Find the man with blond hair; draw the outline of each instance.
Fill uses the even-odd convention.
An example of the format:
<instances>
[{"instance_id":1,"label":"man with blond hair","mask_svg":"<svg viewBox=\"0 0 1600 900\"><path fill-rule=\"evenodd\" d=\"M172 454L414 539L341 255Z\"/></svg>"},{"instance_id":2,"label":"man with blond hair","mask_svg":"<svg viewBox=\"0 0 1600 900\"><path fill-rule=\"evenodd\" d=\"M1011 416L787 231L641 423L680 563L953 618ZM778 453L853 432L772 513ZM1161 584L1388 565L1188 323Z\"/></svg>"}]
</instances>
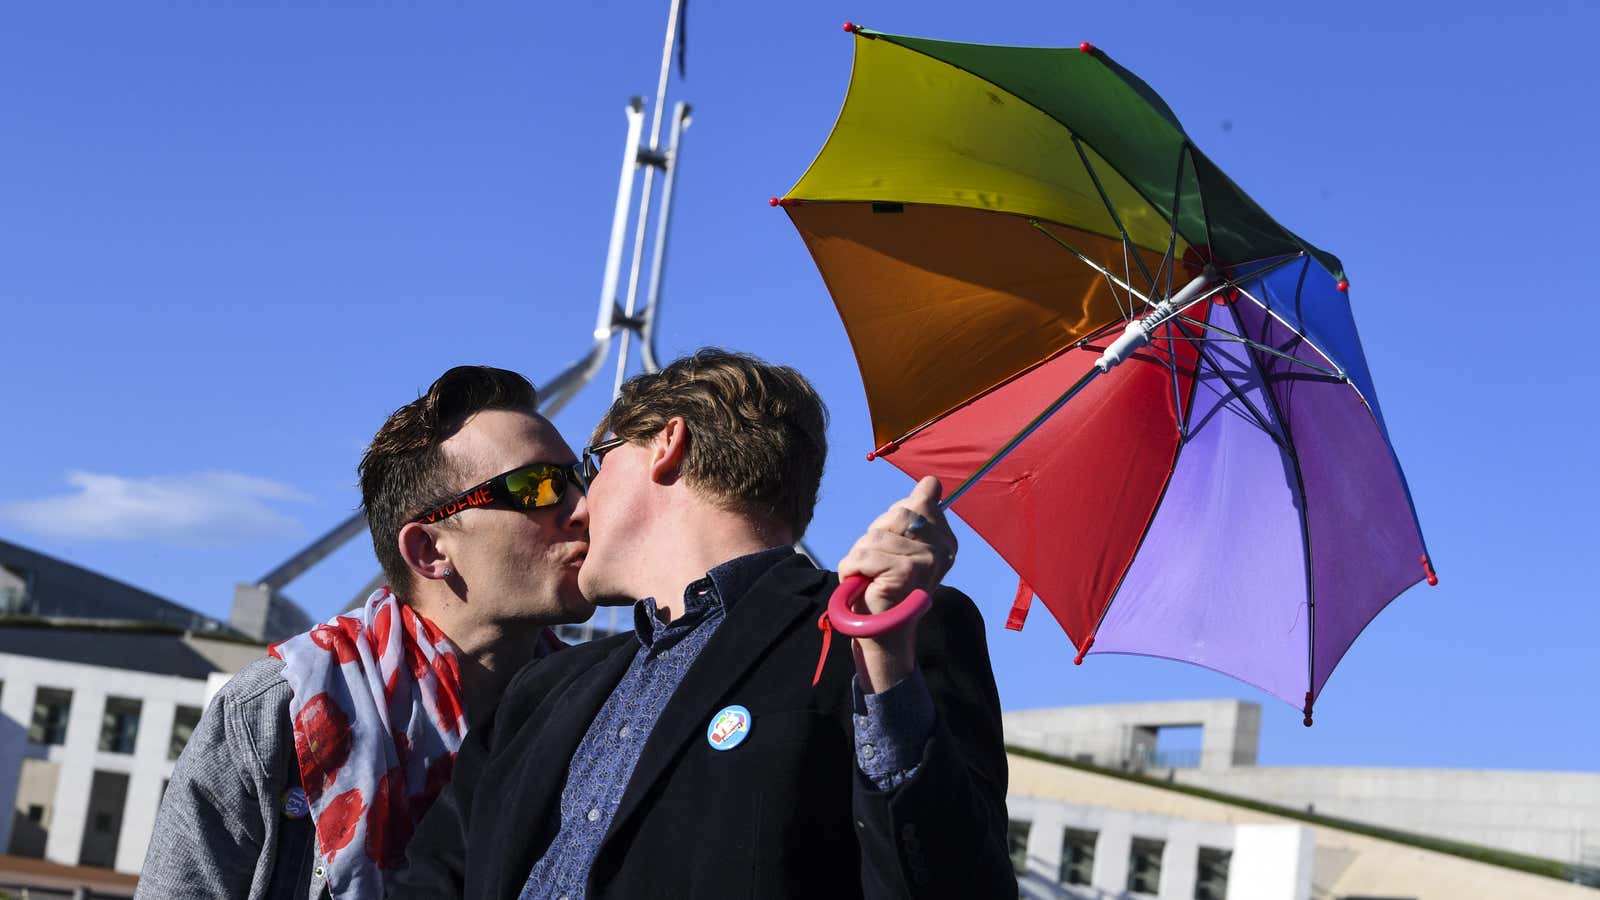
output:
<instances>
[{"instance_id":1,"label":"man with blond hair","mask_svg":"<svg viewBox=\"0 0 1600 900\"><path fill-rule=\"evenodd\" d=\"M838 579L791 550L810 522L826 457L826 411L810 385L792 369L709 349L628 381L595 432L596 443L585 451L591 544L580 572L580 588L594 602L634 604L634 631L565 651L518 673L492 722L467 736L454 779L421 825L390 891L391 898L874 897L994 898L1017 894L1006 846L1006 768L998 702L979 615L965 595L937 585L953 558L955 542L936 507L940 485L930 478L876 521L841 564L839 574L875 578L865 600L872 612L886 610L919 586L936 592L931 612L873 639L835 640L819 621Z\"/></svg>"}]
</instances>

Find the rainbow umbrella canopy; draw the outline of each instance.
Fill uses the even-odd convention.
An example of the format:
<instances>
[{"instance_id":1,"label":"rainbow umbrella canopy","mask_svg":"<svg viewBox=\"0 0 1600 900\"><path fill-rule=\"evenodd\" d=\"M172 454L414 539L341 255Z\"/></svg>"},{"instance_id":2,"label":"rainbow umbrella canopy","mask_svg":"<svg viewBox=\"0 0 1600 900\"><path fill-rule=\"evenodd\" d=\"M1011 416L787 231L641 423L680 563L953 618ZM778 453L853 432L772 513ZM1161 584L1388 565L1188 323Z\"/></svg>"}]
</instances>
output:
<instances>
[{"instance_id":1,"label":"rainbow umbrella canopy","mask_svg":"<svg viewBox=\"0 0 1600 900\"><path fill-rule=\"evenodd\" d=\"M1195 146L1155 92L1096 48L1011 48L903 37L847 26L856 35L854 71L842 112L822 151L793 189L780 200L816 261L848 332L865 384L879 455L914 477L937 474L947 486L972 478L952 506L1022 577L1009 625L1018 627L1036 593L1079 652L1153 655L1197 664L1251 683L1310 713L1317 693L1359 633L1399 593L1433 573L1353 322L1341 263L1275 222Z\"/></svg>"}]
</instances>

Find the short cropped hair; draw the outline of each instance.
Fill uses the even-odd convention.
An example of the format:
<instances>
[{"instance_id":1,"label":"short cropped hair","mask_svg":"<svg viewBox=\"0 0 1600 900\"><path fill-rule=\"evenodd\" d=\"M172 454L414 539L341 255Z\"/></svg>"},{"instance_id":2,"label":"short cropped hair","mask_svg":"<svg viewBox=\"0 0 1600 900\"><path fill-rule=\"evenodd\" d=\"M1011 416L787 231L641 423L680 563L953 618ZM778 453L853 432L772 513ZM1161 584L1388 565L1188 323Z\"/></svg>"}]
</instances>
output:
<instances>
[{"instance_id":1,"label":"short cropped hair","mask_svg":"<svg viewBox=\"0 0 1600 900\"><path fill-rule=\"evenodd\" d=\"M689 437L682 473L688 483L724 507L766 518L788 526L798 540L812 519L827 455L827 409L810 383L796 370L741 353L709 347L675 361L658 372L641 374L627 381L594 432L596 441L608 433L635 443L649 442L674 416L683 418Z\"/></svg>"},{"instance_id":2,"label":"short cropped hair","mask_svg":"<svg viewBox=\"0 0 1600 900\"><path fill-rule=\"evenodd\" d=\"M473 415L486 410L508 410L537 414L538 392L524 376L508 370L485 366L457 366L445 372L417 399L393 412L377 432L358 466L363 506L376 554L391 588L403 601L409 593L412 573L398 549L398 532L417 515L454 493L460 475L440 449Z\"/></svg>"}]
</instances>

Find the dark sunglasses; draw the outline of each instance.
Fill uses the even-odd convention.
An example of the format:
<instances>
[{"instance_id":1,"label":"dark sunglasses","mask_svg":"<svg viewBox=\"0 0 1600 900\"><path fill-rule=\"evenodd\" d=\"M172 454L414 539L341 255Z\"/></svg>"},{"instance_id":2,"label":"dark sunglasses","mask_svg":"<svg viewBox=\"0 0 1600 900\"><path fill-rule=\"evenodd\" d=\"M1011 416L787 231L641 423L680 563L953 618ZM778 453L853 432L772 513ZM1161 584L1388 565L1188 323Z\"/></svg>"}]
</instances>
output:
<instances>
[{"instance_id":1,"label":"dark sunglasses","mask_svg":"<svg viewBox=\"0 0 1600 900\"><path fill-rule=\"evenodd\" d=\"M569 485L575 486L580 493L586 492L587 480L578 463L540 463L522 466L491 478L461 493L411 521L429 525L468 509L487 508L521 511L551 507L560 503Z\"/></svg>"},{"instance_id":2,"label":"dark sunglasses","mask_svg":"<svg viewBox=\"0 0 1600 900\"><path fill-rule=\"evenodd\" d=\"M581 475L586 482L591 480L599 473L604 455L610 451L627 443L627 439L619 437L613 437L584 448L581 454L582 464Z\"/></svg>"}]
</instances>

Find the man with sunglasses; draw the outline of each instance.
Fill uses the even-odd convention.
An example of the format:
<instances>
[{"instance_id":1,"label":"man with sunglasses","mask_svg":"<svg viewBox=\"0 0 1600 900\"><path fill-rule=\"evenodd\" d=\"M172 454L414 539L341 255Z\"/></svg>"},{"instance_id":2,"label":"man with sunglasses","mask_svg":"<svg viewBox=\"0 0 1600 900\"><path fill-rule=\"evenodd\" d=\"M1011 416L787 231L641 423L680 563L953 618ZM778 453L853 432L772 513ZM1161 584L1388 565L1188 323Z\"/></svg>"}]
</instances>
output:
<instances>
[{"instance_id":1,"label":"man with sunglasses","mask_svg":"<svg viewBox=\"0 0 1600 900\"><path fill-rule=\"evenodd\" d=\"M743 355L707 350L626 382L584 455L591 543L579 577L585 595L600 603L633 603L635 630L573 648L518 673L494 716L466 738L454 777L419 828L389 898L683 898L1016 897L1006 841L1006 768L998 701L979 616L969 598L937 585L953 558L955 541L937 508L939 484L931 478L877 519L841 564L839 574L874 578L864 602L881 613L919 587L935 592L931 610L873 639L836 638L821 615L838 580L791 549L811 519L826 456L826 412L800 373Z\"/></svg>"},{"instance_id":2,"label":"man with sunglasses","mask_svg":"<svg viewBox=\"0 0 1600 900\"><path fill-rule=\"evenodd\" d=\"M536 391L524 377L502 369L462 365L443 374L422 396L391 414L360 461L362 503L388 587L373 594L362 607L272 647L271 655L244 668L214 698L178 761L163 800L137 891L138 898L262 898L378 898L415 825L449 776L469 715L474 722L491 712L512 675L529 662L561 647L548 626L585 620L593 609L578 590L578 572L588 547L584 481L575 454L537 410Z\"/></svg>"}]
</instances>

